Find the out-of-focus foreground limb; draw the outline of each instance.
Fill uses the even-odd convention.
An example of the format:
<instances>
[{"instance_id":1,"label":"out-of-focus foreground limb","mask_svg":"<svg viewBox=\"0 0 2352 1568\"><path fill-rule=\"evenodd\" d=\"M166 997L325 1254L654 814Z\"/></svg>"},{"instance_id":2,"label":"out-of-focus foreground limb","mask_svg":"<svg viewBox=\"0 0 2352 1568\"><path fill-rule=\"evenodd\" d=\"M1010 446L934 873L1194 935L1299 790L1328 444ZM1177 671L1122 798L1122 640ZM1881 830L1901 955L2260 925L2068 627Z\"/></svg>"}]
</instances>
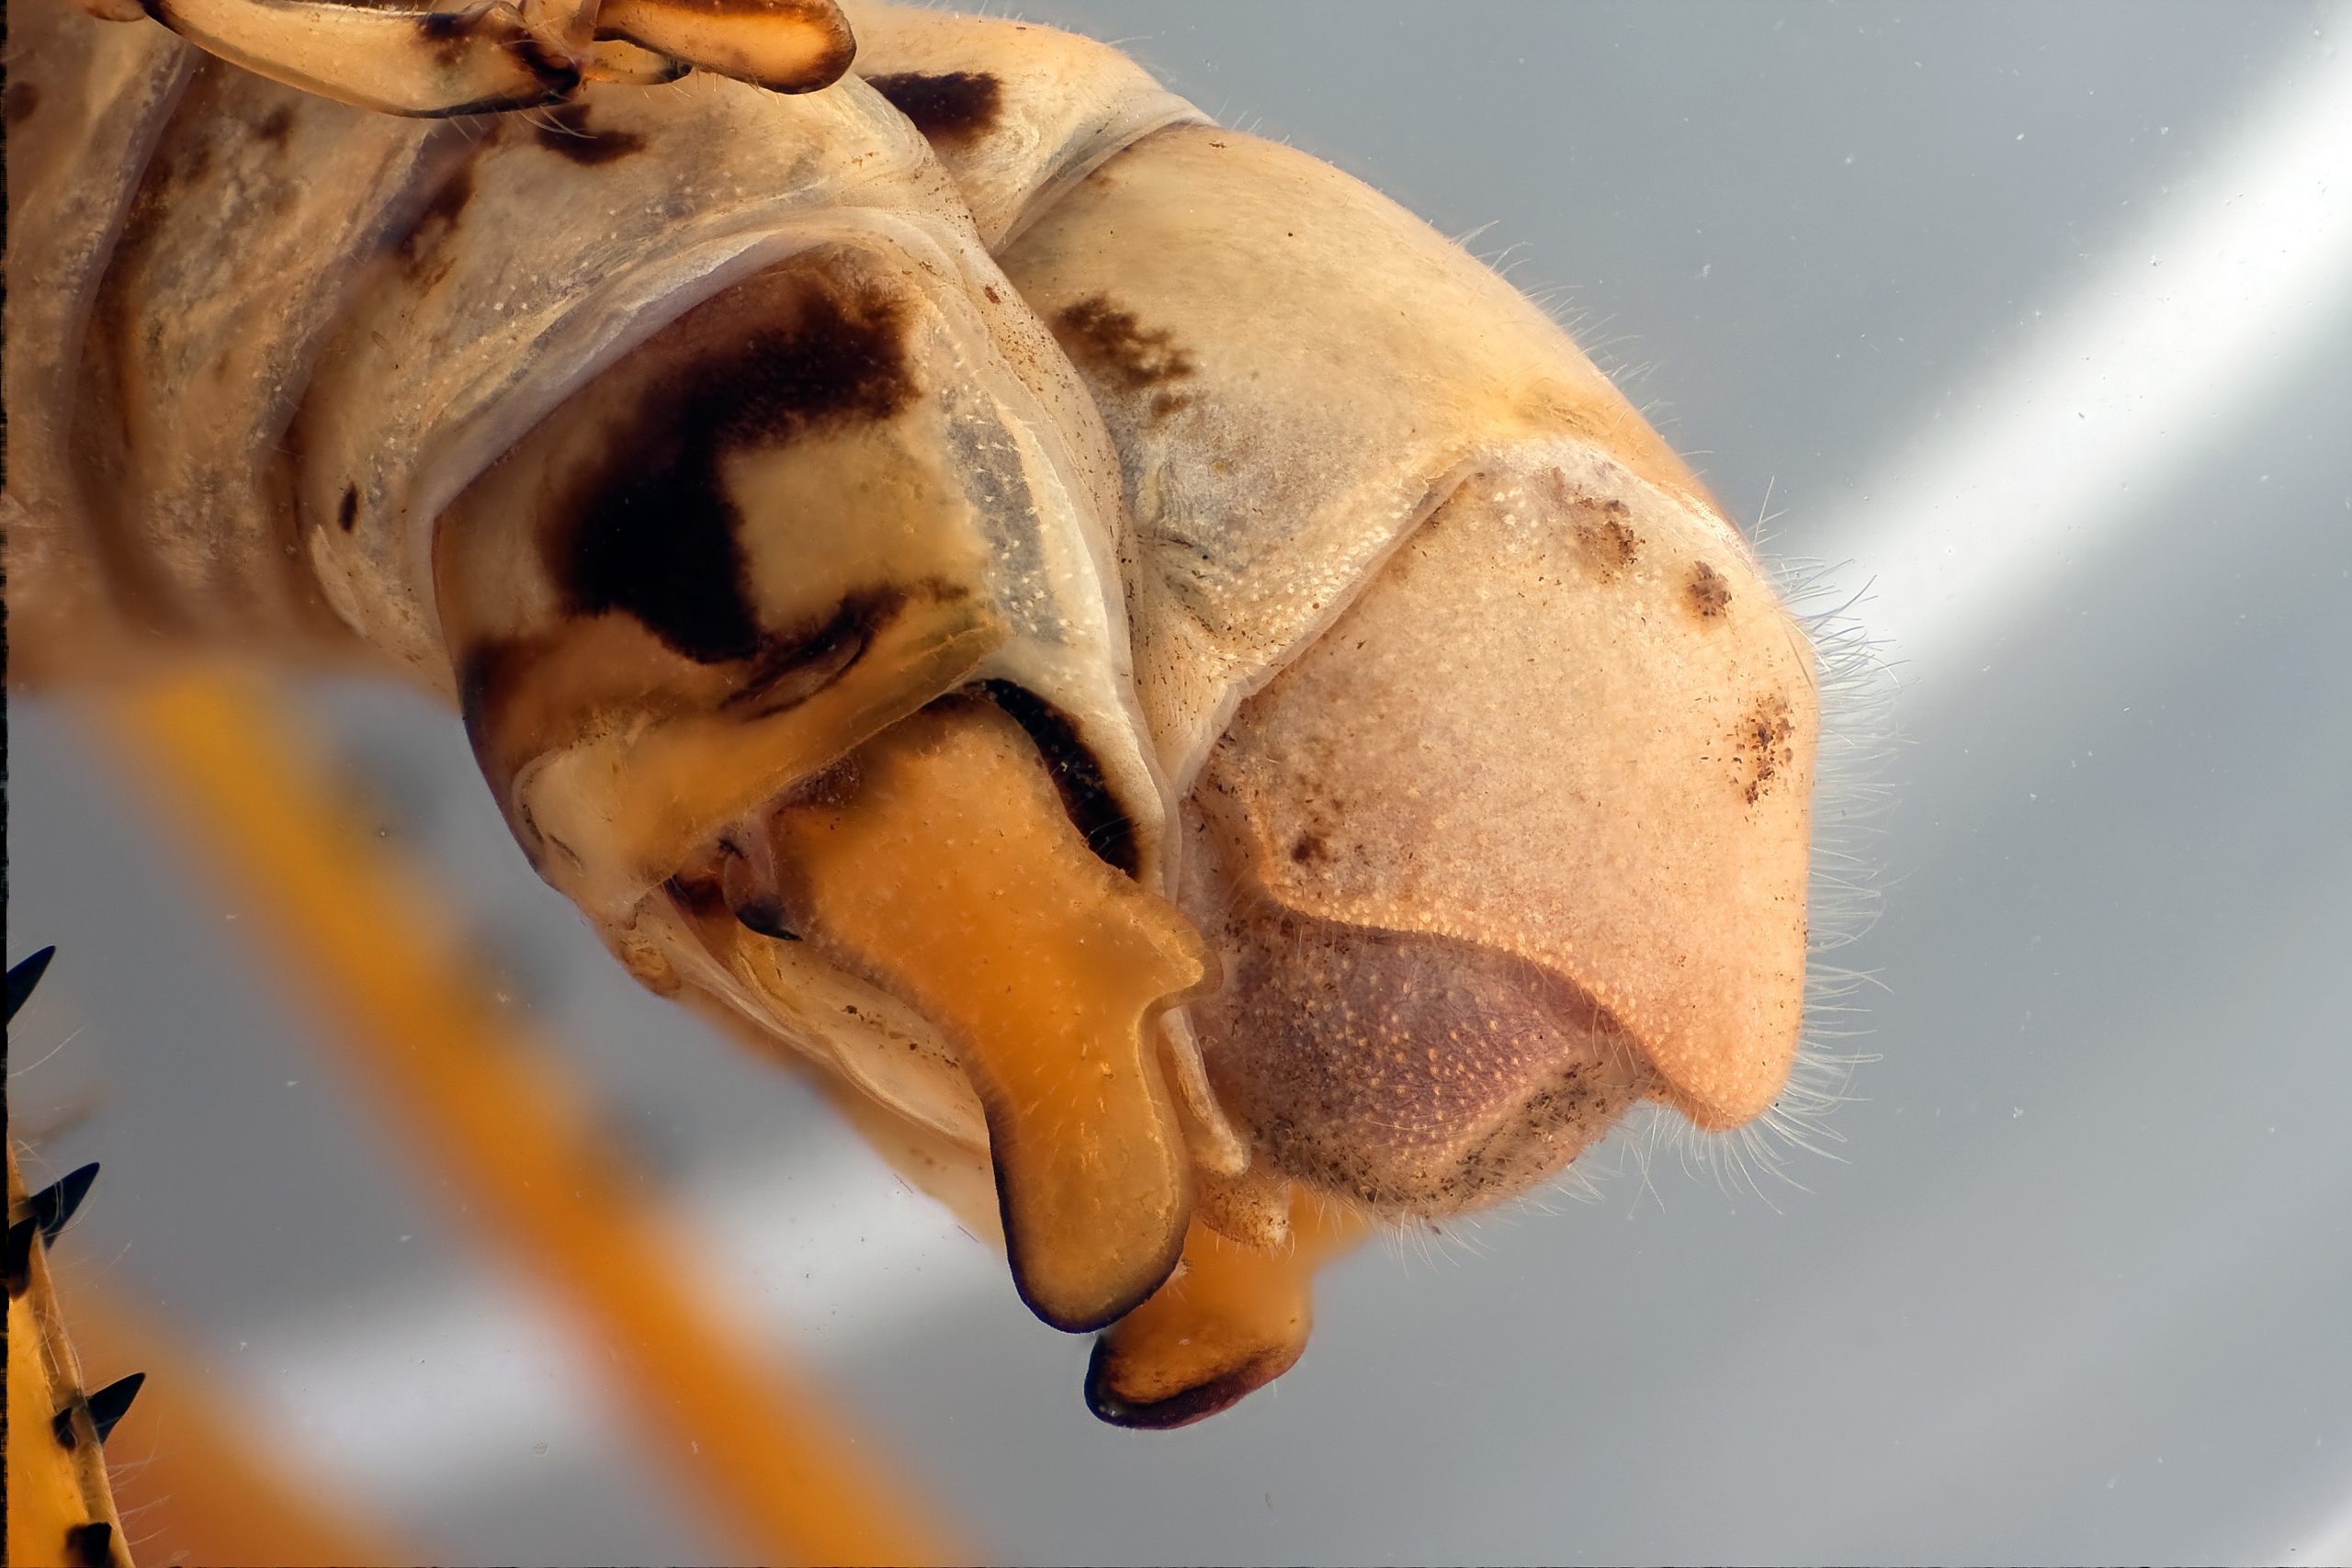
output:
<instances>
[{"instance_id":1,"label":"out-of-focus foreground limb","mask_svg":"<svg viewBox=\"0 0 2352 1568\"><path fill-rule=\"evenodd\" d=\"M237 1420L220 1393L156 1326L96 1297L76 1292L74 1322L76 1339L98 1366L138 1366L151 1374L139 1400L109 1438L109 1452L118 1460L117 1501L141 1556L151 1563L240 1563L251 1568L323 1563L392 1563L423 1561L371 1520L362 1520L277 1461L290 1456L270 1453L251 1423Z\"/></svg>"},{"instance_id":2,"label":"out-of-focus foreground limb","mask_svg":"<svg viewBox=\"0 0 2352 1568\"><path fill-rule=\"evenodd\" d=\"M456 951L455 928L413 875L337 809L320 765L258 682L207 672L159 682L108 700L101 728L127 766L192 846L260 909L290 983L320 1006L380 1103L392 1108L508 1256L520 1259L602 1347L652 1447L698 1492L738 1548L763 1561L938 1562L961 1558L939 1529L868 1456L875 1451L811 1387L742 1339L694 1283L676 1237L618 1170L581 1097L539 1046L500 1020Z\"/></svg>"}]
</instances>

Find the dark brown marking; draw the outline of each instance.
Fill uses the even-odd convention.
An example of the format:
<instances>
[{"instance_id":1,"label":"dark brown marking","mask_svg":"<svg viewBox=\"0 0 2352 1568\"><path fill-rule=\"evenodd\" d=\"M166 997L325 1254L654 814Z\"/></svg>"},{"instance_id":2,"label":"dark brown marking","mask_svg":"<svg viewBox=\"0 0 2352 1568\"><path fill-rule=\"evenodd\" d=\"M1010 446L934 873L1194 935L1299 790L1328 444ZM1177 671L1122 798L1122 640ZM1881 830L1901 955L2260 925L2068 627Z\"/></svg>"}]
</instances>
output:
<instances>
[{"instance_id":1,"label":"dark brown marking","mask_svg":"<svg viewBox=\"0 0 2352 1568\"><path fill-rule=\"evenodd\" d=\"M1292 862L1301 864L1312 864L1329 861L1331 857L1328 842L1320 833L1310 830L1298 835L1292 843L1289 852Z\"/></svg>"},{"instance_id":2,"label":"dark brown marking","mask_svg":"<svg viewBox=\"0 0 2352 1568\"><path fill-rule=\"evenodd\" d=\"M552 107L532 131L537 144L582 166L599 166L636 153L645 148L644 137L634 131L594 129L588 124L589 107L585 103L576 102Z\"/></svg>"},{"instance_id":3,"label":"dark brown marking","mask_svg":"<svg viewBox=\"0 0 2352 1568\"><path fill-rule=\"evenodd\" d=\"M991 285L984 285L983 291L986 298L992 303L1001 303L1001 298L998 290Z\"/></svg>"},{"instance_id":4,"label":"dark brown marking","mask_svg":"<svg viewBox=\"0 0 2352 1568\"><path fill-rule=\"evenodd\" d=\"M402 273L420 287L428 287L446 274L451 263L443 255L473 194L473 166L469 161L457 165L419 210L414 220L393 240L393 251Z\"/></svg>"},{"instance_id":5,"label":"dark brown marking","mask_svg":"<svg viewBox=\"0 0 2352 1568\"><path fill-rule=\"evenodd\" d=\"M742 310L725 294L689 313L673 331L708 338L710 345L647 389L609 457L579 486L569 512L574 524L548 540L549 564L572 612L586 616L617 610L634 615L668 647L702 664L757 657L766 641L745 591L741 515L720 476L725 457L740 449L780 446L820 425L887 418L905 407L916 390L905 356L906 322L900 303L879 293L844 289L820 276L802 277L797 321L712 332Z\"/></svg>"},{"instance_id":6,"label":"dark brown marking","mask_svg":"<svg viewBox=\"0 0 2352 1568\"><path fill-rule=\"evenodd\" d=\"M338 525L342 532L349 533L355 531L357 515L359 498L356 485L347 484L339 502L338 513Z\"/></svg>"},{"instance_id":7,"label":"dark brown marking","mask_svg":"<svg viewBox=\"0 0 2352 1568\"><path fill-rule=\"evenodd\" d=\"M1143 330L1136 315L1114 305L1107 295L1096 295L1063 309L1053 321L1055 334L1073 358L1124 392L1134 393L1193 376L1196 367L1189 353L1177 345L1168 330ZM1173 410L1161 411L1155 402L1155 414Z\"/></svg>"},{"instance_id":8,"label":"dark brown marking","mask_svg":"<svg viewBox=\"0 0 2352 1568\"><path fill-rule=\"evenodd\" d=\"M1098 761L1067 714L1026 688L1001 679L978 682L985 694L1023 727L1046 763L1068 816L1079 829L1094 854L1132 878L1139 874L1140 860L1135 823L1117 801Z\"/></svg>"},{"instance_id":9,"label":"dark brown marking","mask_svg":"<svg viewBox=\"0 0 2352 1568\"><path fill-rule=\"evenodd\" d=\"M930 142L962 148L993 130L1001 112L1001 85L997 77L987 73L954 72L937 73L902 73L869 77L867 83L903 114Z\"/></svg>"},{"instance_id":10,"label":"dark brown marking","mask_svg":"<svg viewBox=\"0 0 2352 1568\"><path fill-rule=\"evenodd\" d=\"M107 1568L113 1561L114 1525L104 1521L92 1521L69 1528L66 1533L63 1561L73 1568Z\"/></svg>"},{"instance_id":11,"label":"dark brown marking","mask_svg":"<svg viewBox=\"0 0 2352 1568\"><path fill-rule=\"evenodd\" d=\"M455 65L461 57L473 34L475 18L464 13L449 12L428 12L416 17L415 26L437 65L446 69Z\"/></svg>"},{"instance_id":12,"label":"dark brown marking","mask_svg":"<svg viewBox=\"0 0 2352 1568\"><path fill-rule=\"evenodd\" d=\"M1736 766L1735 784L1750 806L1759 803L1781 770L1794 764L1794 723L1789 700L1781 694L1758 699L1734 735Z\"/></svg>"},{"instance_id":13,"label":"dark brown marking","mask_svg":"<svg viewBox=\"0 0 2352 1568\"><path fill-rule=\"evenodd\" d=\"M272 110L254 125L254 134L257 140L276 147L284 147L290 137L294 117L291 106L280 105Z\"/></svg>"},{"instance_id":14,"label":"dark brown marking","mask_svg":"<svg viewBox=\"0 0 2352 1568\"><path fill-rule=\"evenodd\" d=\"M1643 542L1627 523L1631 513L1625 502L1613 497L1605 499L1568 492L1565 497L1571 513L1573 530L1580 550L1599 580L1604 583L1614 582L1638 560Z\"/></svg>"},{"instance_id":15,"label":"dark brown marking","mask_svg":"<svg viewBox=\"0 0 2352 1568\"><path fill-rule=\"evenodd\" d=\"M38 109L40 95L37 85L28 81L12 81L7 85L5 97L5 118L7 125L16 126L29 118Z\"/></svg>"},{"instance_id":16,"label":"dark brown marking","mask_svg":"<svg viewBox=\"0 0 2352 1568\"><path fill-rule=\"evenodd\" d=\"M909 596L899 591L888 589L847 596L825 623L805 630L771 635L754 658L742 686L726 699L721 707L763 716L795 706L831 683L858 660L878 629L896 615Z\"/></svg>"},{"instance_id":17,"label":"dark brown marking","mask_svg":"<svg viewBox=\"0 0 2352 1568\"><path fill-rule=\"evenodd\" d=\"M1708 562L1696 562L1686 590L1689 602L1694 613L1703 619L1717 619L1724 615L1731 602L1732 595L1727 581Z\"/></svg>"}]
</instances>

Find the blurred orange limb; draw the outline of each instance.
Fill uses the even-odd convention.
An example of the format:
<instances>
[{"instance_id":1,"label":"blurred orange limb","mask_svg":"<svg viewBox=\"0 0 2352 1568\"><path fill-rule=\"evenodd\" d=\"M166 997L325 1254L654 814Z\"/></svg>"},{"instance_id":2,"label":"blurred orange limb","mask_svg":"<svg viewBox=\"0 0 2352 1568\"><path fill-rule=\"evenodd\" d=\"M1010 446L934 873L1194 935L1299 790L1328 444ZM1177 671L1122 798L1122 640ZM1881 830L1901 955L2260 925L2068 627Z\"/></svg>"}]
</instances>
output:
<instances>
[{"instance_id":1,"label":"blurred orange limb","mask_svg":"<svg viewBox=\"0 0 2352 1568\"><path fill-rule=\"evenodd\" d=\"M238 1420L186 1355L146 1324L82 1292L77 1294L73 1323L77 1339L97 1364L139 1368L149 1374L139 1399L107 1439L117 1501L141 1559L153 1563L236 1563L254 1568L326 1563L392 1563L423 1561L375 1524L356 1521L341 1504L273 1461L250 1422Z\"/></svg>"},{"instance_id":2,"label":"blurred orange limb","mask_svg":"<svg viewBox=\"0 0 2352 1568\"><path fill-rule=\"evenodd\" d=\"M258 682L217 672L161 681L109 701L104 728L130 769L215 863L263 912L293 978L334 1016L338 1036L493 1231L607 1347L625 1391L685 1477L762 1560L874 1563L962 1561L935 1522L865 1456L876 1451L810 1387L745 1341L688 1280L692 1262L670 1228L617 1172L580 1097L544 1052L495 1013L456 950L452 924L413 874L335 807L322 768Z\"/></svg>"}]
</instances>

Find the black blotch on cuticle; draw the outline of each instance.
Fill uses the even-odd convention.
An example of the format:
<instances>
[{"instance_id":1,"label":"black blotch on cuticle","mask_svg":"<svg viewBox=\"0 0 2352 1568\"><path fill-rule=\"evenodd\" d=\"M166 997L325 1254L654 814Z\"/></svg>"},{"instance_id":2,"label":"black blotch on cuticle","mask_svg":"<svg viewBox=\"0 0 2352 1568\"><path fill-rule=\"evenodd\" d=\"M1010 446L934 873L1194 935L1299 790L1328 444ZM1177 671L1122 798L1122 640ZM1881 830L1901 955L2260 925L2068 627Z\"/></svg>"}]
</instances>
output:
<instances>
[{"instance_id":1,"label":"black blotch on cuticle","mask_svg":"<svg viewBox=\"0 0 2352 1568\"><path fill-rule=\"evenodd\" d=\"M732 912L740 924L757 934L777 941L798 942L802 938L789 927L782 900L770 896L749 900Z\"/></svg>"},{"instance_id":2,"label":"black blotch on cuticle","mask_svg":"<svg viewBox=\"0 0 2352 1568\"><path fill-rule=\"evenodd\" d=\"M585 103L575 102L553 107L533 129L533 136L537 144L582 166L595 167L643 151L646 140L635 131L594 129L588 124L589 108Z\"/></svg>"},{"instance_id":3,"label":"black blotch on cuticle","mask_svg":"<svg viewBox=\"0 0 2352 1568\"><path fill-rule=\"evenodd\" d=\"M107 1568L113 1560L114 1526L106 1521L91 1521L69 1528L65 1536L63 1561L73 1568Z\"/></svg>"},{"instance_id":4,"label":"black blotch on cuticle","mask_svg":"<svg viewBox=\"0 0 2352 1568\"><path fill-rule=\"evenodd\" d=\"M981 691L1021 726L1046 761L1068 815L1085 838L1091 852L1131 878L1140 874L1140 858L1135 823L1117 801L1101 767L1069 717L1059 709L1025 688L1003 679L979 682Z\"/></svg>"},{"instance_id":5,"label":"black blotch on cuticle","mask_svg":"<svg viewBox=\"0 0 2352 1568\"><path fill-rule=\"evenodd\" d=\"M821 424L888 417L912 400L915 384L905 361L902 310L889 299L816 284L806 290L797 321L728 337L648 388L607 457L575 489L568 526L549 535L548 560L572 613L586 616L616 610L633 615L673 650L704 664L753 659L768 641L745 592L746 556L738 534L743 523L721 475L729 453L754 446L780 446ZM727 296L710 304L724 317Z\"/></svg>"},{"instance_id":6,"label":"black blotch on cuticle","mask_svg":"<svg viewBox=\"0 0 2352 1568\"><path fill-rule=\"evenodd\" d=\"M6 1241L5 1273L8 1296L12 1300L23 1295L29 1286L29 1268L32 1242L40 1228L36 1219L28 1217L8 1226Z\"/></svg>"},{"instance_id":7,"label":"black blotch on cuticle","mask_svg":"<svg viewBox=\"0 0 2352 1568\"><path fill-rule=\"evenodd\" d=\"M991 130L1000 119L1002 99L1001 83L988 73L953 72L933 73L901 73L868 77L868 84L902 113L929 141L961 147Z\"/></svg>"},{"instance_id":8,"label":"black blotch on cuticle","mask_svg":"<svg viewBox=\"0 0 2352 1568\"><path fill-rule=\"evenodd\" d=\"M351 533L356 527L359 499L356 485L347 484L340 500L338 510L338 525L343 532Z\"/></svg>"},{"instance_id":9,"label":"black blotch on cuticle","mask_svg":"<svg viewBox=\"0 0 2352 1568\"><path fill-rule=\"evenodd\" d=\"M74 1414L87 1404L79 1389L70 1392L51 1417L51 1426L53 1438L60 1449L71 1452L78 1449L79 1435L74 1421Z\"/></svg>"}]
</instances>

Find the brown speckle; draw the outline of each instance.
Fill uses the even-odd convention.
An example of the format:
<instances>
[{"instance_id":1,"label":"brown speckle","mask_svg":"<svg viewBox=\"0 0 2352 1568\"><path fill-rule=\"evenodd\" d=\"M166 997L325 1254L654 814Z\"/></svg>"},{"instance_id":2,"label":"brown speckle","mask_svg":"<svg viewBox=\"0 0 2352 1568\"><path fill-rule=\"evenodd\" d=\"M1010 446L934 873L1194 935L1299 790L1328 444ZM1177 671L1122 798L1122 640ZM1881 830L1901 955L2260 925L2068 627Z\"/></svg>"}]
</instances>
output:
<instances>
[{"instance_id":1,"label":"brown speckle","mask_svg":"<svg viewBox=\"0 0 2352 1568\"><path fill-rule=\"evenodd\" d=\"M1717 619L1724 615L1731 602L1731 592L1725 579L1710 564L1702 560L1695 565L1686 588L1688 601L1693 612L1702 619Z\"/></svg>"},{"instance_id":2,"label":"brown speckle","mask_svg":"<svg viewBox=\"0 0 2352 1568\"><path fill-rule=\"evenodd\" d=\"M936 73L903 73L869 77L868 84L902 113L925 138L936 144L958 148L968 144L996 127L1001 109L1001 85L998 78L987 73L956 72Z\"/></svg>"},{"instance_id":3,"label":"brown speckle","mask_svg":"<svg viewBox=\"0 0 2352 1568\"><path fill-rule=\"evenodd\" d=\"M1176 344L1171 333L1163 329L1143 329L1135 314L1116 307L1106 295L1096 295L1067 307L1055 317L1053 326L1057 338L1075 361L1119 391L1135 394L1193 376L1196 367L1189 353ZM1155 393L1148 407L1156 423L1190 403L1189 396L1162 389Z\"/></svg>"},{"instance_id":4,"label":"brown speckle","mask_svg":"<svg viewBox=\"0 0 2352 1568\"><path fill-rule=\"evenodd\" d=\"M1622 500L1564 492L1571 521L1570 525L1581 554L1600 581L1605 584L1618 581L1639 558L1643 542L1629 525L1630 510Z\"/></svg>"},{"instance_id":5,"label":"brown speckle","mask_svg":"<svg viewBox=\"0 0 2352 1568\"><path fill-rule=\"evenodd\" d=\"M984 285L983 291L986 298L992 303L1001 303L1001 297L998 290L991 285Z\"/></svg>"},{"instance_id":6,"label":"brown speckle","mask_svg":"<svg viewBox=\"0 0 2352 1568\"><path fill-rule=\"evenodd\" d=\"M1734 733L1735 784L1749 805L1756 805L1769 793L1780 772L1794 763L1794 721L1787 696L1776 694L1757 700Z\"/></svg>"},{"instance_id":7,"label":"brown speckle","mask_svg":"<svg viewBox=\"0 0 2352 1568\"><path fill-rule=\"evenodd\" d=\"M639 133L625 130L594 129L588 124L589 107L585 103L576 102L553 107L532 130L536 143L582 166L597 167L642 151L646 141Z\"/></svg>"},{"instance_id":8,"label":"brown speckle","mask_svg":"<svg viewBox=\"0 0 2352 1568\"><path fill-rule=\"evenodd\" d=\"M1290 860L1298 864L1313 864L1330 859L1330 853L1327 841L1319 833L1309 831L1299 834L1294 840L1289 851Z\"/></svg>"}]
</instances>

